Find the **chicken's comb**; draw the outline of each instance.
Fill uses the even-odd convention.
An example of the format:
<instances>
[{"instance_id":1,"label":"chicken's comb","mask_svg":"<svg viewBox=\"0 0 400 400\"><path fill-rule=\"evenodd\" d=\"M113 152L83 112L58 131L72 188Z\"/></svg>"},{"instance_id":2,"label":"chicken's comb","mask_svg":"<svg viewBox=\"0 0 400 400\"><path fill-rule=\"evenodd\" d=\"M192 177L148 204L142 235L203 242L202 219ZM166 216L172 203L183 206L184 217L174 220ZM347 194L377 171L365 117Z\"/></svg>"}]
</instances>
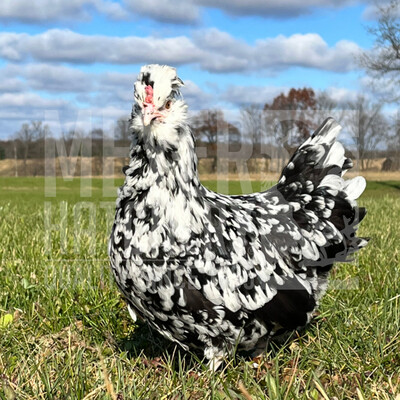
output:
<instances>
[{"instance_id":1,"label":"chicken's comb","mask_svg":"<svg viewBox=\"0 0 400 400\"><path fill-rule=\"evenodd\" d=\"M146 95L145 102L148 103L153 103L153 87L151 85L147 85L145 88Z\"/></svg>"}]
</instances>

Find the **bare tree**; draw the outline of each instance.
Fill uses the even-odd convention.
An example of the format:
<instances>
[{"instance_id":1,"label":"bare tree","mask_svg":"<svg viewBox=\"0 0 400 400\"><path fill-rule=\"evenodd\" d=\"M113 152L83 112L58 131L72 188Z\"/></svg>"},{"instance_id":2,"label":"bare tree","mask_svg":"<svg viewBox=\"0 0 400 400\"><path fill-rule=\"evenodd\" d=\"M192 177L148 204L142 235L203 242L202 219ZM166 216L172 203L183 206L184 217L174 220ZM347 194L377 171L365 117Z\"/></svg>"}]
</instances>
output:
<instances>
[{"instance_id":1,"label":"bare tree","mask_svg":"<svg viewBox=\"0 0 400 400\"><path fill-rule=\"evenodd\" d=\"M66 172L67 176L71 176L75 171L76 160L73 158L78 157L80 161L81 171L82 174L82 165L84 164L83 157L92 157L92 138L89 136L82 130L75 128L62 133L62 138L56 139L61 142L60 149L59 158L61 169Z\"/></svg>"},{"instance_id":2,"label":"bare tree","mask_svg":"<svg viewBox=\"0 0 400 400\"><path fill-rule=\"evenodd\" d=\"M207 145L208 155L213 158L213 162L212 169L215 171L217 167L217 147L221 134L227 132L229 135L229 141L237 143L240 138L240 132L236 126L226 121L223 112L220 110L201 110L192 120L192 128L195 139L199 142Z\"/></svg>"},{"instance_id":3,"label":"bare tree","mask_svg":"<svg viewBox=\"0 0 400 400\"><path fill-rule=\"evenodd\" d=\"M210 144L212 148L216 145L218 138L218 131L219 121L223 120L223 115L222 111L218 110L202 110L194 117L192 123L193 129L193 133L196 140Z\"/></svg>"},{"instance_id":4,"label":"bare tree","mask_svg":"<svg viewBox=\"0 0 400 400\"><path fill-rule=\"evenodd\" d=\"M400 81L399 77L400 71L400 23L399 19L400 13L400 0L393 0L387 5L378 7L378 22L377 27L369 27L367 31L375 37L375 44L371 51L365 51L360 58L360 63L377 82L377 88L381 93L382 89L383 80L386 79L386 85L387 90L385 100L388 101L395 101L399 100L398 90L392 90L400 85Z\"/></svg>"},{"instance_id":5,"label":"bare tree","mask_svg":"<svg viewBox=\"0 0 400 400\"><path fill-rule=\"evenodd\" d=\"M119 140L128 141L130 140L130 137L132 133L131 125L130 121L128 117L120 117L116 123L115 130L115 138Z\"/></svg>"},{"instance_id":6,"label":"bare tree","mask_svg":"<svg viewBox=\"0 0 400 400\"><path fill-rule=\"evenodd\" d=\"M16 134L16 136L20 141L22 143L23 149L24 172L25 176L27 173L27 164L28 152L31 145L33 139L32 132L30 128L28 123L24 123Z\"/></svg>"},{"instance_id":7,"label":"bare tree","mask_svg":"<svg viewBox=\"0 0 400 400\"><path fill-rule=\"evenodd\" d=\"M398 158L400 154L400 111L398 110L394 118L394 122L392 126L393 128L392 134L390 138L389 144L390 146L397 155Z\"/></svg>"},{"instance_id":8,"label":"bare tree","mask_svg":"<svg viewBox=\"0 0 400 400\"><path fill-rule=\"evenodd\" d=\"M385 140L387 135L388 127L387 122L381 111L382 107L382 103L372 103L365 97L360 95L355 102L349 103L349 107L358 112L349 114L347 123L353 135L353 139L357 149L361 170L368 168L372 157L372 153L376 150L380 141Z\"/></svg>"},{"instance_id":9,"label":"bare tree","mask_svg":"<svg viewBox=\"0 0 400 400\"><path fill-rule=\"evenodd\" d=\"M314 121L314 128L318 127L324 119L330 116L334 118L337 122L342 123L345 117L347 105L347 103L339 102L332 98L328 91L322 91L318 93L316 98L318 113L316 113Z\"/></svg>"},{"instance_id":10,"label":"bare tree","mask_svg":"<svg viewBox=\"0 0 400 400\"><path fill-rule=\"evenodd\" d=\"M393 130L392 135L390 139L392 145L392 149L394 158L394 169L399 170L400 168L400 111L397 111L396 115L394 119Z\"/></svg>"},{"instance_id":11,"label":"bare tree","mask_svg":"<svg viewBox=\"0 0 400 400\"><path fill-rule=\"evenodd\" d=\"M325 91L323 91L318 94L316 99L317 101L318 107L320 110L330 112L336 109L338 105L336 101L332 99L332 97Z\"/></svg>"},{"instance_id":12,"label":"bare tree","mask_svg":"<svg viewBox=\"0 0 400 400\"><path fill-rule=\"evenodd\" d=\"M386 153L387 157L384 162L382 166L382 171L394 171L400 169L400 112L398 111L394 116L391 125L390 133L387 138L387 149Z\"/></svg>"},{"instance_id":13,"label":"bare tree","mask_svg":"<svg viewBox=\"0 0 400 400\"><path fill-rule=\"evenodd\" d=\"M30 128L33 136L35 140L44 139L46 135L48 135L50 132L48 125L43 125L42 121L31 121Z\"/></svg>"},{"instance_id":14,"label":"bare tree","mask_svg":"<svg viewBox=\"0 0 400 400\"><path fill-rule=\"evenodd\" d=\"M253 153L260 154L261 144L263 140L264 123L263 122L263 112L261 108L256 104L252 104L241 109L241 120L243 129L242 130L245 137L248 138L253 145L254 146Z\"/></svg>"},{"instance_id":15,"label":"bare tree","mask_svg":"<svg viewBox=\"0 0 400 400\"><path fill-rule=\"evenodd\" d=\"M15 138L13 141L14 158L15 173L15 177L18 177L18 163L17 158L18 160L17 153L17 141Z\"/></svg>"},{"instance_id":16,"label":"bare tree","mask_svg":"<svg viewBox=\"0 0 400 400\"><path fill-rule=\"evenodd\" d=\"M16 134L16 138L21 142L23 149L24 172L27 176L27 160L31 154L36 156L35 151L33 144L38 141L42 139L43 142L44 137L50 133L48 125L43 125L41 121L31 121L30 125L29 123L24 123ZM39 154L44 146L40 146Z\"/></svg>"},{"instance_id":17,"label":"bare tree","mask_svg":"<svg viewBox=\"0 0 400 400\"><path fill-rule=\"evenodd\" d=\"M247 146L251 146L247 154L251 153L251 157L247 161L247 167L249 172L255 172L263 174L267 173L270 169L270 161L274 153L273 146L273 141L267 136L270 131L267 128L263 109L257 104L252 104L241 109L241 118L242 130L244 138L244 141L250 142ZM242 146L247 145L243 143Z\"/></svg>"}]
</instances>

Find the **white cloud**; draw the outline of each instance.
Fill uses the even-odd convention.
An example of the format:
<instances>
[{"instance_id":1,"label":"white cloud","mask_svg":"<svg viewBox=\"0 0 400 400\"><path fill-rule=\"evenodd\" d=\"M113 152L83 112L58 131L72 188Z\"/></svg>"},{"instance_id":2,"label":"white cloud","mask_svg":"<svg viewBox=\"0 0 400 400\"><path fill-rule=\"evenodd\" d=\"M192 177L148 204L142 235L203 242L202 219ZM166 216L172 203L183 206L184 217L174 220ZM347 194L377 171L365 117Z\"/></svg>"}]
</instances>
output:
<instances>
[{"instance_id":1,"label":"white cloud","mask_svg":"<svg viewBox=\"0 0 400 400\"><path fill-rule=\"evenodd\" d=\"M3 78L0 82L0 91L7 92L19 91L23 89L28 90L37 90L49 92L64 93L86 93L100 91L112 91L122 89L133 91L133 84L136 79L136 73L122 73L110 71L110 72L93 73L85 72L79 69L55 64L37 63L19 64L11 63L0 69L0 73Z\"/></svg>"},{"instance_id":2,"label":"white cloud","mask_svg":"<svg viewBox=\"0 0 400 400\"><path fill-rule=\"evenodd\" d=\"M147 1L139 0L125 0L127 7L135 14L144 16L162 22L181 24L191 24L197 22L200 17L200 9L190 0L145 0Z\"/></svg>"},{"instance_id":3,"label":"white cloud","mask_svg":"<svg viewBox=\"0 0 400 400\"><path fill-rule=\"evenodd\" d=\"M339 8L358 3L360 1L354 0L305 0L301 1L295 0L249 0L245 1L241 0L196 0L197 4L204 6L221 9L227 13L238 16L255 16L268 17L289 18L312 13L317 8Z\"/></svg>"},{"instance_id":4,"label":"white cloud","mask_svg":"<svg viewBox=\"0 0 400 400\"><path fill-rule=\"evenodd\" d=\"M19 92L23 90L25 85L22 81L16 78L7 78L4 76L0 81L0 93L7 92L7 93L12 92Z\"/></svg>"},{"instance_id":5,"label":"white cloud","mask_svg":"<svg viewBox=\"0 0 400 400\"><path fill-rule=\"evenodd\" d=\"M128 116L130 113L130 104L126 107L111 105L104 102L100 105L91 104L85 107L79 107L73 102L62 99L47 98L31 92L25 92L21 93L10 93L0 94L0 138L10 138L20 127L22 123L38 120L48 124L51 128L58 127L61 120L62 130L66 131L77 126L87 132L91 129L96 127L100 127L107 131L111 129L117 119L122 116ZM55 122L46 117L57 115ZM53 129L54 134L60 133L58 129ZM46 115L46 111L51 111L52 113Z\"/></svg>"},{"instance_id":6,"label":"white cloud","mask_svg":"<svg viewBox=\"0 0 400 400\"><path fill-rule=\"evenodd\" d=\"M133 73L106 72L105 72L101 74L101 78L100 83L103 87L106 86L113 88L118 87L122 88L126 87L133 91L133 85L137 78L137 74L133 72Z\"/></svg>"},{"instance_id":7,"label":"white cloud","mask_svg":"<svg viewBox=\"0 0 400 400\"><path fill-rule=\"evenodd\" d=\"M56 93L60 95L60 98L66 98L78 104L98 107L108 105L118 107L124 107L127 113L130 113L130 105L133 99L133 84L136 79L136 73L107 72L93 73L85 72L75 68L60 65L44 64L30 64L9 64L0 69L0 74L3 78L0 82L0 93L11 94L14 92L29 93L36 91L46 92L52 95ZM15 104L15 97L11 97L12 101L10 105Z\"/></svg>"},{"instance_id":8,"label":"white cloud","mask_svg":"<svg viewBox=\"0 0 400 400\"><path fill-rule=\"evenodd\" d=\"M61 99L54 99L44 98L37 94L33 93L4 93L0 95L0 107L10 108L17 107L17 108L24 107L35 109L59 108L67 105L67 102Z\"/></svg>"},{"instance_id":9,"label":"white cloud","mask_svg":"<svg viewBox=\"0 0 400 400\"><path fill-rule=\"evenodd\" d=\"M200 61L200 64L203 69L214 72L226 72L245 71L251 68L251 59L254 55L254 50L251 46L244 42L231 36L229 33L223 32L215 28L205 30L201 30L194 33L193 38L194 43L201 49L203 50L203 55Z\"/></svg>"},{"instance_id":10,"label":"white cloud","mask_svg":"<svg viewBox=\"0 0 400 400\"><path fill-rule=\"evenodd\" d=\"M96 10L114 19L119 19L127 17L127 12L125 12L119 3L102 0L37 0L33 1L29 0L2 0L0 11L0 20L13 20L28 23L40 23L58 20L85 20L90 19L90 12Z\"/></svg>"},{"instance_id":11,"label":"white cloud","mask_svg":"<svg viewBox=\"0 0 400 400\"><path fill-rule=\"evenodd\" d=\"M277 71L296 66L321 69L329 71L345 72L356 68L355 57L360 49L356 43L344 40L337 42L335 46L331 47L317 34L295 34L288 37L281 35L274 38L260 39L252 46L214 28L194 36L196 44L207 52L208 56L202 58L201 63L203 68L213 72L248 71L255 71L264 70Z\"/></svg>"},{"instance_id":12,"label":"white cloud","mask_svg":"<svg viewBox=\"0 0 400 400\"><path fill-rule=\"evenodd\" d=\"M189 80L185 80L185 85L181 88L184 99L187 103L192 112L195 110L203 109L211 107L215 104L215 97L210 94L206 92L193 82Z\"/></svg>"},{"instance_id":13,"label":"white cloud","mask_svg":"<svg viewBox=\"0 0 400 400\"><path fill-rule=\"evenodd\" d=\"M152 62L180 64L193 62L200 58L199 51L189 38L182 36L162 39L150 37L144 38L131 36L127 37L116 37L100 35L84 35L68 30L52 29L36 35L30 35L23 33L0 33L0 56L12 61L23 61L31 58L42 61L50 61L78 63L85 63L89 64L99 62L120 64Z\"/></svg>"},{"instance_id":14,"label":"white cloud","mask_svg":"<svg viewBox=\"0 0 400 400\"><path fill-rule=\"evenodd\" d=\"M29 122L33 120L44 120L46 110L57 110L66 118L71 119L70 112L72 106L68 101L61 99L47 98L32 92L20 92L18 93L6 93L0 94L0 138L10 138L17 131L18 131L22 123Z\"/></svg>"},{"instance_id":15,"label":"white cloud","mask_svg":"<svg viewBox=\"0 0 400 400\"><path fill-rule=\"evenodd\" d=\"M328 96L330 98L336 103L338 108L347 108L349 103L350 102L355 101L359 93L357 90L347 89L349 88L337 87L328 87L325 91L325 92Z\"/></svg>"},{"instance_id":16,"label":"white cloud","mask_svg":"<svg viewBox=\"0 0 400 400\"><path fill-rule=\"evenodd\" d=\"M133 99L133 86L137 76L135 73L106 72L93 77L95 81L96 89L99 92L97 104L105 103L110 104L114 103L125 107L126 112L130 112L129 109Z\"/></svg>"},{"instance_id":17,"label":"white cloud","mask_svg":"<svg viewBox=\"0 0 400 400\"><path fill-rule=\"evenodd\" d=\"M73 69L65 66L45 64L31 64L29 65L24 65L21 74L26 81L30 88L37 90L45 90L51 92L82 92L91 90L93 87L89 74L86 73L77 69Z\"/></svg>"},{"instance_id":18,"label":"white cloud","mask_svg":"<svg viewBox=\"0 0 400 400\"><path fill-rule=\"evenodd\" d=\"M36 35L21 33L0 33L0 56L11 61L23 61L33 59L44 62L97 63L129 64L144 63L154 63L178 65L185 64L198 64L203 69L213 72L241 72L266 70L277 71L296 66L339 72L345 72L356 68L354 59L359 49L358 45L349 41L340 41L331 47L317 34L296 34L288 37L281 35L276 37L259 40L252 45L246 43L214 28L196 32L192 38L181 36L168 38L142 37L115 37L99 35L85 35L66 30L53 29Z\"/></svg>"},{"instance_id":19,"label":"white cloud","mask_svg":"<svg viewBox=\"0 0 400 400\"><path fill-rule=\"evenodd\" d=\"M204 8L216 8L226 13L237 17L248 16L256 16L268 18L291 18L309 14L320 8L341 8L363 2L362 0L257 0L145 0L125 0L121 3L114 0L9 0L2 0L0 11L0 20L39 24L51 21L66 21L89 20L94 10L112 19L126 19L133 16L145 16L161 22L180 24L192 24L200 21L201 15ZM373 5L366 10L366 15L373 14Z\"/></svg>"},{"instance_id":20,"label":"white cloud","mask_svg":"<svg viewBox=\"0 0 400 400\"><path fill-rule=\"evenodd\" d=\"M397 77L381 76L380 78L376 77L364 76L360 80L361 91L366 94L370 97L376 102L381 102L385 103L398 102L400 98L398 87L399 85L399 80Z\"/></svg>"},{"instance_id":21,"label":"white cloud","mask_svg":"<svg viewBox=\"0 0 400 400\"><path fill-rule=\"evenodd\" d=\"M362 15L362 17L366 20L378 20L380 15L381 15L381 9L385 9L391 6L391 0L380 0L379 2L372 0L367 0L368 3L371 3L365 9ZM394 6L390 11L390 12L393 17L400 18L400 8L398 2L394 2Z\"/></svg>"},{"instance_id":22,"label":"white cloud","mask_svg":"<svg viewBox=\"0 0 400 400\"><path fill-rule=\"evenodd\" d=\"M118 20L128 19L129 15L128 11L123 8L118 2L110 1L96 0L95 3L95 7L99 13L102 13L111 18L111 19Z\"/></svg>"},{"instance_id":23,"label":"white cloud","mask_svg":"<svg viewBox=\"0 0 400 400\"><path fill-rule=\"evenodd\" d=\"M137 0L125 0L132 11L137 14L141 14L162 22L191 23L198 21L202 7L219 9L228 14L239 17L248 16L252 16L276 18L291 18L309 14L320 8L326 8L335 9L353 5L361 2L362 0L270 0L205 0L149 0L145 1Z\"/></svg>"},{"instance_id":24,"label":"white cloud","mask_svg":"<svg viewBox=\"0 0 400 400\"><path fill-rule=\"evenodd\" d=\"M90 108L90 111L93 117L97 117L109 119L114 122L119 118L122 116L125 116L130 114L129 110L125 108L110 106L105 106L103 107L97 107L99 108L94 107Z\"/></svg>"},{"instance_id":25,"label":"white cloud","mask_svg":"<svg viewBox=\"0 0 400 400\"><path fill-rule=\"evenodd\" d=\"M360 49L356 43L344 40L337 42L335 46L331 47L317 34L311 33L306 34L297 34L287 37L280 35L272 39L258 40L256 47L256 51L262 61L259 63L267 67L287 67L293 65L339 72L345 72L354 69L356 65L355 58Z\"/></svg>"},{"instance_id":26,"label":"white cloud","mask_svg":"<svg viewBox=\"0 0 400 400\"><path fill-rule=\"evenodd\" d=\"M270 86L253 86L231 85L225 91L220 94L220 99L226 102L239 106L243 106L251 104L257 104L261 106L272 101L276 96L283 92L287 92L288 88L284 87Z\"/></svg>"},{"instance_id":27,"label":"white cloud","mask_svg":"<svg viewBox=\"0 0 400 400\"><path fill-rule=\"evenodd\" d=\"M362 15L363 19L368 20L378 20L379 10L376 6L377 5L370 5L366 7Z\"/></svg>"},{"instance_id":28,"label":"white cloud","mask_svg":"<svg viewBox=\"0 0 400 400\"><path fill-rule=\"evenodd\" d=\"M91 75L79 70L64 66L39 63L40 64L9 64L0 70L1 75L5 78L0 84L0 91L9 92L26 90L36 90L59 93L68 92L85 92L93 89ZM2 91L2 86L6 87ZM7 90L7 86L12 86ZM15 89L11 89L14 85Z\"/></svg>"},{"instance_id":29,"label":"white cloud","mask_svg":"<svg viewBox=\"0 0 400 400\"><path fill-rule=\"evenodd\" d=\"M93 126L101 126L108 131L119 117L130 115L133 98L133 84L136 78L136 74L115 72L87 73L74 68L59 65L39 64L29 64L25 65L11 64L0 70L1 76L5 78L0 83L0 137L8 137L18 130L21 124L33 120L44 120L46 110L57 110L60 118L63 122L63 129L74 128L78 110L84 111L91 116ZM192 110L212 106L209 95L202 91L194 82L187 80L183 89L185 98ZM49 97L33 92L37 90L50 93ZM85 129L90 129L91 125L88 123ZM54 93L60 93L56 98Z\"/></svg>"},{"instance_id":30,"label":"white cloud","mask_svg":"<svg viewBox=\"0 0 400 400\"><path fill-rule=\"evenodd\" d=\"M5 78L0 81L0 93L21 92L25 93L37 90L51 94L59 93L61 98L66 93L69 99L73 98L78 104L92 107L111 107L124 109L126 114L130 113L131 104L133 100L133 85L136 79L136 73L105 72L93 73L84 72L79 69L65 66L40 63L36 64L10 64L0 69L0 75ZM191 107L206 107L210 97L192 81L186 80L183 89L185 99ZM12 97L14 104L16 98Z\"/></svg>"}]
</instances>

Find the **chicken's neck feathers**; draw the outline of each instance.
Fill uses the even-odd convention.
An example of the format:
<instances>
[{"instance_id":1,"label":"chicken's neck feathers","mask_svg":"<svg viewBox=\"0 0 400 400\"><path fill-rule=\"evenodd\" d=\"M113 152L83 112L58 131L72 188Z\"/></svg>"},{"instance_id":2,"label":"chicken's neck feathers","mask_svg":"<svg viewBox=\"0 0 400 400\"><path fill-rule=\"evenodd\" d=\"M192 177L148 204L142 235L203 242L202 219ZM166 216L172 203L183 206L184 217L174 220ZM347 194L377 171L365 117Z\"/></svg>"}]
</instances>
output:
<instances>
[{"instance_id":1,"label":"chicken's neck feathers","mask_svg":"<svg viewBox=\"0 0 400 400\"><path fill-rule=\"evenodd\" d=\"M176 133L178 140L173 140L173 134L151 132L151 136L145 136L147 132L138 132L135 136L131 147L129 168L125 171L126 176L124 185L120 189L116 207L123 207L126 200L133 201L137 217L144 219L144 215L156 215L157 224L168 228L173 234L178 242L187 243L193 232L198 233L202 231L206 218L207 210L202 199L204 191L199 179L197 169L197 159L194 148L194 140L188 126L180 126Z\"/></svg>"}]
</instances>

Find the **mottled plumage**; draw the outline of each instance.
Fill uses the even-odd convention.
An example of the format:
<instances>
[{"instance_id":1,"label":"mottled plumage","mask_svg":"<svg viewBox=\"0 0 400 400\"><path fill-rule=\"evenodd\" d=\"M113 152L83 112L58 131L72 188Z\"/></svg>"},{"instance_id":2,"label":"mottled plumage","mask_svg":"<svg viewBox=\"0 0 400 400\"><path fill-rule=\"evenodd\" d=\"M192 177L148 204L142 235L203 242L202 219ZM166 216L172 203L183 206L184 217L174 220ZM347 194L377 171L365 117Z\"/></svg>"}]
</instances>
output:
<instances>
[{"instance_id":1,"label":"mottled plumage","mask_svg":"<svg viewBox=\"0 0 400 400\"><path fill-rule=\"evenodd\" d=\"M341 177L353 164L344 155L343 146L335 140L341 127L330 118L297 150L284 170L277 185L265 192L236 196L217 194L205 188L199 181L193 137L186 119L187 107L180 97L179 88L183 83L177 76L175 69L167 66L150 65L143 67L135 85L135 101L132 115L133 139L130 165L125 169L126 179L118 194L115 220L109 244L109 254L115 279L127 302L132 317L140 316L164 336L187 349L192 346L203 349L205 357L210 360L222 357L233 348L252 350L264 347L269 337L296 329L307 324L326 289L329 272L334 261L344 261L356 251L367 244L367 240L356 237L357 225L365 215L365 210L357 207L356 200L365 188L365 180L360 177L345 181Z\"/></svg>"}]
</instances>

